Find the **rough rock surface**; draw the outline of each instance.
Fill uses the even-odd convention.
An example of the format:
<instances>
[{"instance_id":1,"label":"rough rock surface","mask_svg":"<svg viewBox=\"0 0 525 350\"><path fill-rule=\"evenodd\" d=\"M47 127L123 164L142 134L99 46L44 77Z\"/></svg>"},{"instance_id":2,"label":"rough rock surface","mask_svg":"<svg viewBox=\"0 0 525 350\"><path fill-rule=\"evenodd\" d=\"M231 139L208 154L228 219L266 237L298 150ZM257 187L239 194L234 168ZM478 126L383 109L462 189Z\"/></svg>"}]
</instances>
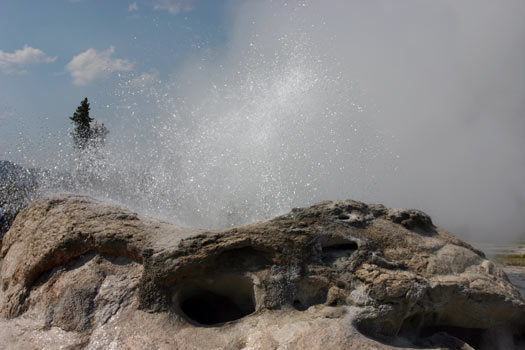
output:
<instances>
[{"instance_id":1,"label":"rough rock surface","mask_svg":"<svg viewBox=\"0 0 525 350\"><path fill-rule=\"evenodd\" d=\"M430 217L420 211L394 209L352 201L328 201L272 219L220 232L185 229L141 216L121 208L78 196L59 196L37 201L21 212L4 238L1 251L0 334L4 348L21 349L392 349L400 348L485 349L525 349L525 304L502 270L484 257L483 253L433 225Z\"/></svg>"}]
</instances>

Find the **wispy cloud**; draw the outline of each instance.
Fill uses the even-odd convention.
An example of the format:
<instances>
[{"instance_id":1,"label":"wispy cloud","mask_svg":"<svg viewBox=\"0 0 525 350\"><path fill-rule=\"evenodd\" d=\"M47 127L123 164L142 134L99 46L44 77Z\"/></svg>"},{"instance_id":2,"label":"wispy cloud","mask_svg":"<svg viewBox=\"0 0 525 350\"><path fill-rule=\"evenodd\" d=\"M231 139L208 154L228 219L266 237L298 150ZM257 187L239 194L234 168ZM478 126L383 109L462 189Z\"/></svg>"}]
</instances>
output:
<instances>
[{"instance_id":1,"label":"wispy cloud","mask_svg":"<svg viewBox=\"0 0 525 350\"><path fill-rule=\"evenodd\" d=\"M155 0L153 5L155 9L162 10L166 10L173 14L177 14L181 12L187 12L192 10L195 6L196 0Z\"/></svg>"},{"instance_id":2,"label":"wispy cloud","mask_svg":"<svg viewBox=\"0 0 525 350\"><path fill-rule=\"evenodd\" d=\"M23 49L16 50L12 53L5 52L0 49L0 71L4 72L8 74L19 74L27 72L26 67L31 64L46 63L54 62L58 57L51 57L44 53L42 50L25 45Z\"/></svg>"},{"instance_id":3,"label":"wispy cloud","mask_svg":"<svg viewBox=\"0 0 525 350\"><path fill-rule=\"evenodd\" d=\"M92 81L107 78L112 73L118 71L129 71L133 69L134 63L126 59L116 58L110 57L114 54L115 50L114 46L110 46L107 50L98 53L95 49L91 48L74 57L66 66L66 70L70 73L74 84L78 86L86 85Z\"/></svg>"},{"instance_id":4,"label":"wispy cloud","mask_svg":"<svg viewBox=\"0 0 525 350\"><path fill-rule=\"evenodd\" d=\"M133 11L137 11L138 9L138 5L136 1L132 3L128 6L128 11L132 12Z\"/></svg>"}]
</instances>

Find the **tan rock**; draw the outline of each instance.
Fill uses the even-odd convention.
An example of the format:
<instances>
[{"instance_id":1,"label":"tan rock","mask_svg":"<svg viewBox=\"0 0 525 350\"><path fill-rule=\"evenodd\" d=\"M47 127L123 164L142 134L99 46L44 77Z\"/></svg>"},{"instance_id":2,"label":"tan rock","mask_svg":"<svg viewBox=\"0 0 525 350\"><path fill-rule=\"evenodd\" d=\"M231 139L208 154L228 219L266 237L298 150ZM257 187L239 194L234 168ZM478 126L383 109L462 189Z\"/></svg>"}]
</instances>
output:
<instances>
[{"instance_id":1,"label":"tan rock","mask_svg":"<svg viewBox=\"0 0 525 350\"><path fill-rule=\"evenodd\" d=\"M482 253L432 224L430 217L420 211L393 209L351 201L326 201L271 220L218 232L179 228L86 197L60 196L37 201L20 213L4 240L1 252L2 274L0 337L9 348L45 349L66 348L109 349L349 349L439 348L450 349L521 349L525 330L525 306L519 294L501 269L486 259Z\"/></svg>"}]
</instances>

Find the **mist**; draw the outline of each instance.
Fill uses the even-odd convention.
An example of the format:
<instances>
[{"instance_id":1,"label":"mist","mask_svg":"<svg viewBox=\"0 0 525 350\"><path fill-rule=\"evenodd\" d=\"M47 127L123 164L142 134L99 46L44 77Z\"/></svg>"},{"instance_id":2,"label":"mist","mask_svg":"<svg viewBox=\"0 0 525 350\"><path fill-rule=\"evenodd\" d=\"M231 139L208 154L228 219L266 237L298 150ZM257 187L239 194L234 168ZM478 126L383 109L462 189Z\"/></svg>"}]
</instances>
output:
<instances>
[{"instance_id":1,"label":"mist","mask_svg":"<svg viewBox=\"0 0 525 350\"><path fill-rule=\"evenodd\" d=\"M354 88L347 100L362 104L363 112L357 118L357 122L368 125L358 133L367 142L364 161L351 164L345 172L326 182L331 183L342 181L344 177L354 178L354 186L319 191L314 199L329 199L344 197L383 203L393 206L419 208L429 213L437 224L469 240L511 240L524 236L525 210L525 165L523 133L525 129L525 24L522 19L525 12L525 4L520 1L402 1L341 1L292 3L273 2L269 3L247 2L235 10L237 14L232 50L240 50L255 36L269 53L279 46L279 37L300 33L308 37L309 44L322 58L322 65L332 67L341 80L352 83ZM342 92L337 86L332 86L330 95ZM367 172L359 172L358 167L365 167ZM347 114L348 121L356 118Z\"/></svg>"},{"instance_id":2,"label":"mist","mask_svg":"<svg viewBox=\"0 0 525 350\"><path fill-rule=\"evenodd\" d=\"M112 116L104 121L110 130L107 146L89 159L91 181L68 185L67 189L113 200L135 210L192 226L218 228L259 220L326 199L352 199L423 210L432 216L434 223L471 242L491 240L511 241L525 236L525 158L523 153L525 124L525 3L519 0L489 1L331 1L231 1L229 12L231 25L226 46L219 51L202 49L168 76L162 76L154 69L141 75L124 75L113 95ZM58 171L42 186L45 193L63 190L58 181L65 168L77 175L86 170L74 153L62 147L45 162ZM67 132L57 138L67 138Z\"/></svg>"},{"instance_id":3,"label":"mist","mask_svg":"<svg viewBox=\"0 0 525 350\"><path fill-rule=\"evenodd\" d=\"M522 133L525 129L524 109L525 61L525 28L520 18L525 12L524 4L517 1L490 2L486 1L449 2L413 1L386 2L350 2L330 9L319 7L313 11L326 18L327 32L319 34L318 40L333 33L337 36L332 55L342 61L345 74L351 79L357 80L378 108L373 118L377 128L396 138L388 147L399 157L395 174L376 167L376 189L365 200L386 202L390 205L421 208L431 214L436 223L469 240L503 240L523 237L524 164Z\"/></svg>"}]
</instances>

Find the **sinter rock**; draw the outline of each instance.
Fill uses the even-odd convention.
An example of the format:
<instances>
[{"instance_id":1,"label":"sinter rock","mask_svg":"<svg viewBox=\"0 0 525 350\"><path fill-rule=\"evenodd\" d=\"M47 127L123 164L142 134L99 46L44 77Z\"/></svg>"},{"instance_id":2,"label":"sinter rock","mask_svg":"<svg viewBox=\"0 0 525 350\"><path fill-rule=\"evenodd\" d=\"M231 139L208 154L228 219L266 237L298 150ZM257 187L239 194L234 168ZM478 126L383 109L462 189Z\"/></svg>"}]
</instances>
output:
<instances>
[{"instance_id":1,"label":"sinter rock","mask_svg":"<svg viewBox=\"0 0 525 350\"><path fill-rule=\"evenodd\" d=\"M36 201L21 212L4 238L0 255L2 262L0 301L0 337L5 348L26 349L82 348L89 349L394 349L402 348L483 349L524 349L525 306L518 292L500 268L485 258L481 252L432 224L430 217L420 211L394 209L352 201L326 201L273 219L219 232L184 229L85 197L75 196L59 196Z\"/></svg>"}]
</instances>

